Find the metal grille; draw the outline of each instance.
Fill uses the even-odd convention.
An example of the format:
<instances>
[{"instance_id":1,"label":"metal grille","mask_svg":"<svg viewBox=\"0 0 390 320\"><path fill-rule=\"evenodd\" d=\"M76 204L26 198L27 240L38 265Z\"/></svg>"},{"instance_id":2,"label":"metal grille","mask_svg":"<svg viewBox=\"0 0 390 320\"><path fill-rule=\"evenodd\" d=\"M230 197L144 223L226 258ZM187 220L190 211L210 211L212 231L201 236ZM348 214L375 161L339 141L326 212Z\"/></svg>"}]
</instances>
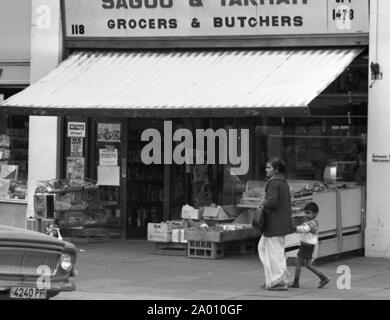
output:
<instances>
[{"instance_id":1,"label":"metal grille","mask_svg":"<svg viewBox=\"0 0 390 320\"><path fill-rule=\"evenodd\" d=\"M29 251L25 250L8 248L0 248L0 274L17 275L26 275L31 276L38 275L37 271L38 267L43 266L49 267L52 275L56 272L59 261L60 255L58 252L46 252L30 250Z\"/></svg>"}]
</instances>

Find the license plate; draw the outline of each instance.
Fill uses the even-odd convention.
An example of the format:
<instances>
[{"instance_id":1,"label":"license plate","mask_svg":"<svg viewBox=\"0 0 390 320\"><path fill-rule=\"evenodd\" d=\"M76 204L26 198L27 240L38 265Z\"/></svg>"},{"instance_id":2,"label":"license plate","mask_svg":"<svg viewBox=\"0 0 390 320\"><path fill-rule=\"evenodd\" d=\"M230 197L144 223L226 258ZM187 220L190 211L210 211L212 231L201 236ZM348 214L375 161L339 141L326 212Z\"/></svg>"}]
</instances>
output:
<instances>
[{"instance_id":1,"label":"license plate","mask_svg":"<svg viewBox=\"0 0 390 320\"><path fill-rule=\"evenodd\" d=\"M10 298L19 299L46 299L46 295L47 295L46 289L41 289L29 287L12 287L10 291Z\"/></svg>"}]
</instances>

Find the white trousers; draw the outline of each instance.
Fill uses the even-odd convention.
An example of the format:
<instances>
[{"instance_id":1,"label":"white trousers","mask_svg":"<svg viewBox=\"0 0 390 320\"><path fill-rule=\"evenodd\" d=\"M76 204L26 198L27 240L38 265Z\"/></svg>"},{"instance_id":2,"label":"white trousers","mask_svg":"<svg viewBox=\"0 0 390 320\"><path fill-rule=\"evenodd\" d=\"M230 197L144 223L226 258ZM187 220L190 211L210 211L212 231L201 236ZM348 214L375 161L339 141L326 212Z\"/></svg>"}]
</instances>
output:
<instances>
[{"instance_id":1,"label":"white trousers","mask_svg":"<svg viewBox=\"0 0 390 320\"><path fill-rule=\"evenodd\" d=\"M258 251L259 257L263 265L265 274L265 282L266 290L277 284L288 284L290 277L287 267L284 249L285 249L285 236L277 237L266 237L262 236L259 242L258 247Z\"/></svg>"}]
</instances>

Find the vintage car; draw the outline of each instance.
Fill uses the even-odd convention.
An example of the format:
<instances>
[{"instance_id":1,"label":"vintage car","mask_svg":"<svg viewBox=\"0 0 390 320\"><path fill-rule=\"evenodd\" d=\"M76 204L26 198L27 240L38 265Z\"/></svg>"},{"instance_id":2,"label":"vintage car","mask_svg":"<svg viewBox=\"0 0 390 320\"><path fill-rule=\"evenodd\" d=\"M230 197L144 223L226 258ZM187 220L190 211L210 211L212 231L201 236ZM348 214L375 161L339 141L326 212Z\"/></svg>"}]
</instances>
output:
<instances>
[{"instance_id":1,"label":"vintage car","mask_svg":"<svg viewBox=\"0 0 390 320\"><path fill-rule=\"evenodd\" d=\"M42 233L23 229L0 225L0 299L48 299L53 297L63 291L71 291L75 290L75 285L69 278L76 275L75 264L77 253L75 246L70 243Z\"/></svg>"}]
</instances>

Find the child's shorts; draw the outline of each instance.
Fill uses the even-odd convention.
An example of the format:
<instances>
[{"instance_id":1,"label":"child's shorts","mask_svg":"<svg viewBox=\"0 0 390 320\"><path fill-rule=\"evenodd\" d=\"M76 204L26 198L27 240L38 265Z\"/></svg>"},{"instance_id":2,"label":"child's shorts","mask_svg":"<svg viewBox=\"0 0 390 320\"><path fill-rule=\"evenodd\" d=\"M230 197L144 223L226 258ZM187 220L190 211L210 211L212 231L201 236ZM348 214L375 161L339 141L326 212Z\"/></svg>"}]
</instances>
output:
<instances>
[{"instance_id":1,"label":"child's shorts","mask_svg":"<svg viewBox=\"0 0 390 320\"><path fill-rule=\"evenodd\" d=\"M314 251L314 245L303 243L301 243L300 246L297 256L304 259L310 258L308 259L311 259Z\"/></svg>"}]
</instances>

